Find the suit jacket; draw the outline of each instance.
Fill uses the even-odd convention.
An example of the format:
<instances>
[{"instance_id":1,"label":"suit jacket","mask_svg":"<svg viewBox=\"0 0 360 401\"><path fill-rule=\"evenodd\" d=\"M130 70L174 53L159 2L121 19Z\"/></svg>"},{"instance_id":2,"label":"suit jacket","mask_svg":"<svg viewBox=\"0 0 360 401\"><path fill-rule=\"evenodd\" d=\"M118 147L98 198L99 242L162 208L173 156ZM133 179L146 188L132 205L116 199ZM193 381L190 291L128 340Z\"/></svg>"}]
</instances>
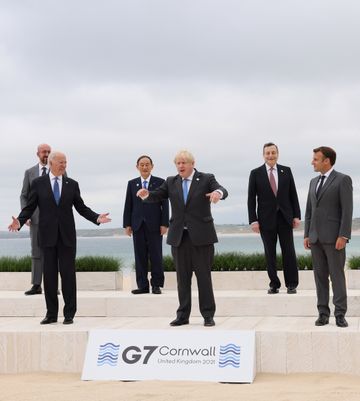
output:
<instances>
[{"instance_id":1,"label":"suit jacket","mask_svg":"<svg viewBox=\"0 0 360 401\"><path fill-rule=\"evenodd\" d=\"M39 208L39 242L42 247L48 247L55 246L60 232L63 243L67 246L76 247L76 235L75 224L72 207L74 206L78 213L93 223L98 224L97 219L99 215L86 206L81 197L78 183L73 179L63 176L63 181L59 205L57 205L54 198L49 175L44 175L33 180L28 200L18 217L21 226L30 218L37 207Z\"/></svg>"},{"instance_id":2,"label":"suit jacket","mask_svg":"<svg viewBox=\"0 0 360 401\"><path fill-rule=\"evenodd\" d=\"M210 245L218 241L211 213L211 204L206 194L218 189L223 192L223 199L227 198L228 192L216 180L213 174L202 173L195 170L192 182L189 191L186 204L184 202L182 188L182 179L179 175L168 177L164 183L158 188L150 192L149 196L146 201L153 202L168 198L171 204L172 214L170 220L169 229L167 237L167 244L174 246L179 246L183 235L184 227L187 227L191 241L196 246Z\"/></svg>"},{"instance_id":3,"label":"suit jacket","mask_svg":"<svg viewBox=\"0 0 360 401\"><path fill-rule=\"evenodd\" d=\"M144 221L150 231L159 232L160 226L164 226L168 227L169 223L169 205L167 199L157 203L146 203L136 196L137 191L141 188L142 184L140 177L128 181L128 183L124 208L123 219L123 227L131 227L134 232L138 231ZM164 181L162 178L151 176L148 186L150 191L159 187Z\"/></svg>"},{"instance_id":4,"label":"suit jacket","mask_svg":"<svg viewBox=\"0 0 360 401\"><path fill-rule=\"evenodd\" d=\"M258 221L262 229L269 230L276 228L277 211L281 211L285 219L291 226L294 218L301 218L300 208L297 193L293 176L290 168L277 164L278 174L278 185L277 196L275 196L271 188L266 166L264 163L263 165L251 171L249 179L248 194L248 206L249 224Z\"/></svg>"},{"instance_id":5,"label":"suit jacket","mask_svg":"<svg viewBox=\"0 0 360 401\"><path fill-rule=\"evenodd\" d=\"M344 237L350 239L351 235L352 216L353 206L352 183L351 178L348 176L333 170L327 179L319 194L318 199L316 196L316 186L320 177L316 177L311 180L308 194L305 217L305 224L304 237L309 239L311 244L318 241L321 243L335 243L338 237Z\"/></svg>"},{"instance_id":6,"label":"suit jacket","mask_svg":"<svg viewBox=\"0 0 360 401\"><path fill-rule=\"evenodd\" d=\"M28 201L30 192L31 184L34 179L39 177L39 164L36 164L36 165L26 170L24 175L23 184L20 197L20 201L21 209L25 207ZM38 224L39 222L39 211L37 207L31 217L32 224Z\"/></svg>"}]
</instances>

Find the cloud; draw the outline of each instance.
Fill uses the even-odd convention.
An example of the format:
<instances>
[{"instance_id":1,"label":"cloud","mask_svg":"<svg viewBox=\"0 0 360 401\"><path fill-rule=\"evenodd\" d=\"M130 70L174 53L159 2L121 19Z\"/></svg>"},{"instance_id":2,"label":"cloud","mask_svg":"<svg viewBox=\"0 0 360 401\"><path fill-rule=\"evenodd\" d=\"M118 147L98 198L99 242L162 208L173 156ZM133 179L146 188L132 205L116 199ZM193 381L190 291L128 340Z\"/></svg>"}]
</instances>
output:
<instances>
[{"instance_id":1,"label":"cloud","mask_svg":"<svg viewBox=\"0 0 360 401\"><path fill-rule=\"evenodd\" d=\"M78 1L72 2L40 1L2 1L0 16L0 90L0 129L2 136L0 157L2 201L0 211L1 229L5 229L11 215L18 213L18 202L24 170L36 163L36 146L44 141L67 154L69 175L79 180L84 200L98 212L111 211L114 227L121 226L126 181L136 176L135 162L140 153L151 154L155 164L154 174L164 177L175 173L173 158L178 149L186 148L194 153L198 170L216 173L217 180L229 190L229 198L213 207L217 223L247 223L247 181L250 170L262 164L262 144L272 140L280 146L280 163L291 166L298 188L301 205L304 210L309 181L314 175L310 164L313 148L320 145L334 146L338 153L337 169L352 176L354 182L355 216L359 216L359 165L357 151L359 146L360 70L358 49L360 5L355 1L314 0L311 4L298 1L216 1L212 0L180 1ZM78 218L78 227L93 226Z\"/></svg>"}]
</instances>

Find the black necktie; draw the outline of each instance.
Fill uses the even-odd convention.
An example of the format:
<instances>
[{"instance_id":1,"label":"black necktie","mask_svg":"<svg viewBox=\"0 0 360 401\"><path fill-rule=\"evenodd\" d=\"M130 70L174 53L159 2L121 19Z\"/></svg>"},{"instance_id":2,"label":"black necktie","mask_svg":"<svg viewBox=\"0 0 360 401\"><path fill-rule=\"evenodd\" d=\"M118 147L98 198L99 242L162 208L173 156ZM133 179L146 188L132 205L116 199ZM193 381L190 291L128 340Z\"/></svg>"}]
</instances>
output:
<instances>
[{"instance_id":1,"label":"black necktie","mask_svg":"<svg viewBox=\"0 0 360 401\"><path fill-rule=\"evenodd\" d=\"M45 166L43 167L42 168L42 174L41 175L43 176L47 174L47 170Z\"/></svg>"},{"instance_id":2,"label":"black necktie","mask_svg":"<svg viewBox=\"0 0 360 401\"><path fill-rule=\"evenodd\" d=\"M320 177L320 181L317 187L316 192L316 197L318 198L323 185L324 181L326 177L327 176L323 175Z\"/></svg>"}]
</instances>

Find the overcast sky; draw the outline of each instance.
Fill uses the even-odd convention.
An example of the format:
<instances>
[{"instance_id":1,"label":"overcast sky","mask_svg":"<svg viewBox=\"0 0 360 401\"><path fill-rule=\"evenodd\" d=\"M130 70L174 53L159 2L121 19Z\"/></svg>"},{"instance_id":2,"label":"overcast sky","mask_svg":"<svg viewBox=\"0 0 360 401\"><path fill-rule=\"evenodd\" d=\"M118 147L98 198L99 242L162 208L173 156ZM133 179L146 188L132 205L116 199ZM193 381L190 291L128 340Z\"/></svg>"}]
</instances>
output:
<instances>
[{"instance_id":1,"label":"overcast sky","mask_svg":"<svg viewBox=\"0 0 360 401\"><path fill-rule=\"evenodd\" d=\"M247 223L247 184L250 170L262 164L262 145L271 140L279 145L279 163L292 167L303 213L310 179L314 176L311 160L313 148L322 145L332 146L339 153L335 169L352 176L354 188L354 217L360 217L360 154L360 2L356 0L120 0L0 0L0 191L0 230L6 230L11 218L19 212L19 198L24 171L36 163L36 146L44 141L67 154L69 176L78 180L84 201L97 212L110 212L113 220L107 227L121 227L124 200L127 181L136 176L135 161L140 154L150 154L156 164L152 174L165 177L176 173L172 158L178 150L185 148L193 152L198 170L215 173L217 180L230 191L228 199L212 207L216 224ZM96 228L80 216L77 220L77 228Z\"/></svg>"}]
</instances>

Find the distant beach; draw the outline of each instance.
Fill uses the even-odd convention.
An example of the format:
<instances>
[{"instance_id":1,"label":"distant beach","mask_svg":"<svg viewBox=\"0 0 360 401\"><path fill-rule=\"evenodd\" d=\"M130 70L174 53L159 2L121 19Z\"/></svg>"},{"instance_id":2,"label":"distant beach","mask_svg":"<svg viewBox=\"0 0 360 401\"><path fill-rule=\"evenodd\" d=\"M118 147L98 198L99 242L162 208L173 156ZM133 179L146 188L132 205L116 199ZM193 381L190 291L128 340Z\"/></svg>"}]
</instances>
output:
<instances>
[{"instance_id":1,"label":"distant beach","mask_svg":"<svg viewBox=\"0 0 360 401\"><path fill-rule=\"evenodd\" d=\"M94 255L109 256L122 259L124 265L128 267L134 265L133 246L132 238L122 235L117 236L77 237L77 256ZM220 253L225 252L232 252L253 253L258 252L263 253L263 247L261 239L258 234L248 232L243 234L222 233L218 233L219 242L215 244L215 251ZM30 237L20 238L14 237L12 238L0 238L0 256L25 256L30 254ZM347 257L360 255L360 232L356 231L353 236L347 247ZM296 231L294 237L295 247L297 254L306 254L310 251L306 251L303 246L303 232ZM166 243L166 238L164 238L163 252L166 256L171 254L171 249ZM281 248L278 248L279 253Z\"/></svg>"}]
</instances>

